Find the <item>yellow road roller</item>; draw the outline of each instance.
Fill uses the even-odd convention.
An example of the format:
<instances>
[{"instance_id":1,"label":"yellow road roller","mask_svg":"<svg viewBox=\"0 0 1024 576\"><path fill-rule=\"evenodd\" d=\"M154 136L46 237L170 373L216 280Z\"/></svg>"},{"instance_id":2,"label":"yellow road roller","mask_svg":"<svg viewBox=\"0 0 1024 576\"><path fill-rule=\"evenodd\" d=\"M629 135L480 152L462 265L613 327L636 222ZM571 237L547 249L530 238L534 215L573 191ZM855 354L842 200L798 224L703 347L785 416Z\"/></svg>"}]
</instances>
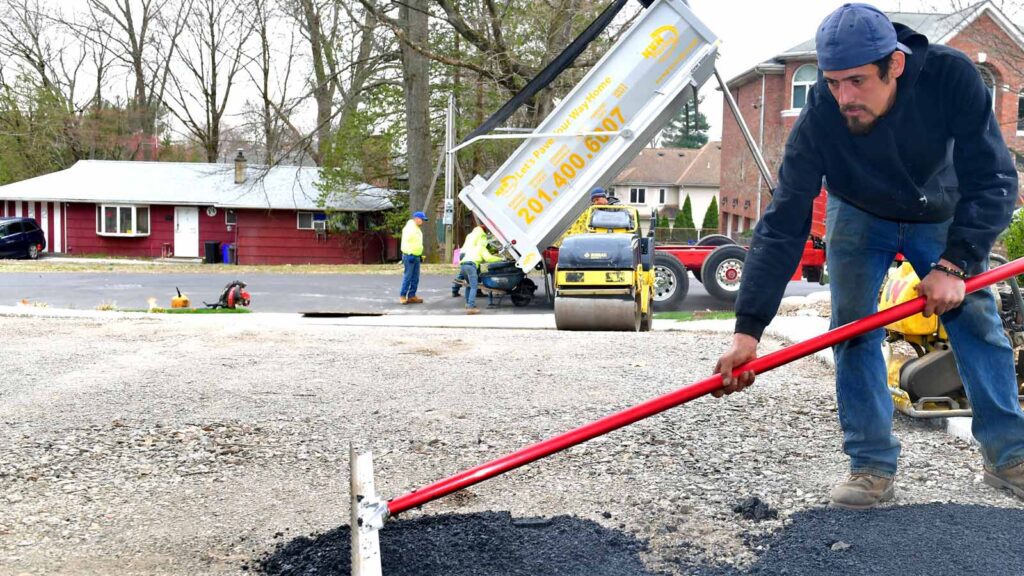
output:
<instances>
[{"instance_id":1,"label":"yellow road roller","mask_svg":"<svg viewBox=\"0 0 1024 576\"><path fill-rule=\"evenodd\" d=\"M653 324L653 278L654 236L641 236L638 209L629 206L600 205L590 207L567 232L560 243L554 275L554 306L556 326L559 330L626 331L649 331Z\"/></svg>"}]
</instances>

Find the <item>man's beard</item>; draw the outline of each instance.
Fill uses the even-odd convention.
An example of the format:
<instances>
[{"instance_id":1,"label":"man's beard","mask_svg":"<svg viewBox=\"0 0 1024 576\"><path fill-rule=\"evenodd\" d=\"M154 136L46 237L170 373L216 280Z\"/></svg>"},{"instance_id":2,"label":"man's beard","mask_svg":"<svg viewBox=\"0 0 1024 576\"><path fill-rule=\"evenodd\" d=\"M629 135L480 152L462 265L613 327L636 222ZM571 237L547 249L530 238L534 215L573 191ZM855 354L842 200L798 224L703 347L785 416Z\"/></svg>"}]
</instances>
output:
<instances>
[{"instance_id":1,"label":"man's beard","mask_svg":"<svg viewBox=\"0 0 1024 576\"><path fill-rule=\"evenodd\" d=\"M878 117L873 114L865 107L857 105L843 106L841 110L846 121L848 128L853 135L865 135L871 132L877 122ZM870 115L869 121L863 121L858 117L847 115L846 112L860 110L866 112Z\"/></svg>"}]
</instances>

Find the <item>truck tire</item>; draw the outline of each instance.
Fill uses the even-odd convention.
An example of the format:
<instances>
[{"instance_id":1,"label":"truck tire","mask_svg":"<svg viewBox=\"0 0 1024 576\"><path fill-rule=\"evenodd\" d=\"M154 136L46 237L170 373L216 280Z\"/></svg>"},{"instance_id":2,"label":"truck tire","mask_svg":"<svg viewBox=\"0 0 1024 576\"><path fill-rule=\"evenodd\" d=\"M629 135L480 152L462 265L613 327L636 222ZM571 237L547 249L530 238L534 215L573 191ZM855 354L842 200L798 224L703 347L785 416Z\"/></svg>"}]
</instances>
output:
<instances>
[{"instance_id":1,"label":"truck tire","mask_svg":"<svg viewBox=\"0 0 1024 576\"><path fill-rule=\"evenodd\" d=\"M655 311L672 311L680 309L687 295L689 281L686 269L679 260L670 254L655 252L654 264L655 280L653 303Z\"/></svg>"},{"instance_id":2,"label":"truck tire","mask_svg":"<svg viewBox=\"0 0 1024 576\"><path fill-rule=\"evenodd\" d=\"M696 246L719 246L736 244L736 242L729 237L721 234L713 234L703 237L697 242Z\"/></svg>"},{"instance_id":3,"label":"truck tire","mask_svg":"<svg viewBox=\"0 0 1024 576\"><path fill-rule=\"evenodd\" d=\"M746 250L738 245L723 245L712 251L705 260L701 269L702 282L705 289L712 297L730 302L734 302L738 296Z\"/></svg>"},{"instance_id":4,"label":"truck tire","mask_svg":"<svg viewBox=\"0 0 1024 576\"><path fill-rule=\"evenodd\" d=\"M822 267L806 266L802 270L802 275L806 281L815 283L824 284L823 280L824 278L823 272L824 272Z\"/></svg>"},{"instance_id":5,"label":"truck tire","mask_svg":"<svg viewBox=\"0 0 1024 576\"><path fill-rule=\"evenodd\" d=\"M737 243L728 236L720 234L713 234L704 237L699 240L696 245L699 246L711 246L716 247L726 245L733 245ZM701 270L693 271L694 276L699 282L703 282L701 275Z\"/></svg>"}]
</instances>

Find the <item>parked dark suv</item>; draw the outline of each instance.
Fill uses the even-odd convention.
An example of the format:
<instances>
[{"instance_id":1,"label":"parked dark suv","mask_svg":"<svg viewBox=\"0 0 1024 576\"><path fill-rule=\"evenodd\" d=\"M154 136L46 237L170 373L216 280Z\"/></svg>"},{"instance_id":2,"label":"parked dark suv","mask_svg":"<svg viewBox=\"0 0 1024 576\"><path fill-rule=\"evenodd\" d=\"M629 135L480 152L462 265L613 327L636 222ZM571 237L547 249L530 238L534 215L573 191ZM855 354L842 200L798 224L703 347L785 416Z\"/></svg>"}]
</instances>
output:
<instances>
[{"instance_id":1,"label":"parked dark suv","mask_svg":"<svg viewBox=\"0 0 1024 576\"><path fill-rule=\"evenodd\" d=\"M41 251L45 249L46 245L45 235L34 218L0 218L0 257L21 257L36 259Z\"/></svg>"}]
</instances>

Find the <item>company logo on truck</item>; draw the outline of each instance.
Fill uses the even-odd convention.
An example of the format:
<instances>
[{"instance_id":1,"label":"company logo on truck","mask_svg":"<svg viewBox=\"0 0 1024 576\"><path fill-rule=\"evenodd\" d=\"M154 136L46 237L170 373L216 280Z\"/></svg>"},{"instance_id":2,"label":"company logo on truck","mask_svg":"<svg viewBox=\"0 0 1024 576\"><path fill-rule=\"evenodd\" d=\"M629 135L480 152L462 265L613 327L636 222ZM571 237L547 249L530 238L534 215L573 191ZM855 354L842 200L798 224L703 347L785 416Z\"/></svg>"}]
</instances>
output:
<instances>
[{"instance_id":1,"label":"company logo on truck","mask_svg":"<svg viewBox=\"0 0 1024 576\"><path fill-rule=\"evenodd\" d=\"M518 185L519 178L515 175L509 175L501 178L499 186L494 196L501 197L516 189Z\"/></svg>"},{"instance_id":2,"label":"company logo on truck","mask_svg":"<svg viewBox=\"0 0 1024 576\"><path fill-rule=\"evenodd\" d=\"M666 25L656 29L651 33L652 41L642 52L644 59L657 58L659 62L665 60L675 49L678 43L679 34L675 26L671 25Z\"/></svg>"}]
</instances>

